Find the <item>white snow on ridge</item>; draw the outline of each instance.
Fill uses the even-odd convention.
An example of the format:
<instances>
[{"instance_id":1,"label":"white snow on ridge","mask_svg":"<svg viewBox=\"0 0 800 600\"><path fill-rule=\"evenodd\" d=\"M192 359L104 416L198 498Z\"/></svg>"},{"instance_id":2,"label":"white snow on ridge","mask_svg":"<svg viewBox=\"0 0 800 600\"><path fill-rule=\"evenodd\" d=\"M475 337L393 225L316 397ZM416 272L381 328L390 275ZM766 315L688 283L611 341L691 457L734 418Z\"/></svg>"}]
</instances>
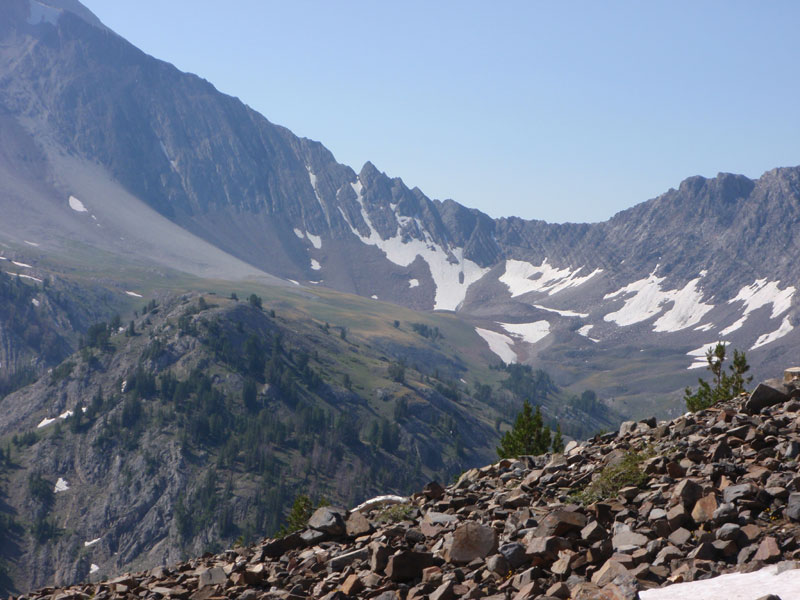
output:
<instances>
[{"instance_id":1,"label":"white snow on ridge","mask_svg":"<svg viewBox=\"0 0 800 600\"><path fill-rule=\"evenodd\" d=\"M369 236L362 236L345 217L352 232L366 244L378 247L386 256L388 260L400 266L407 267L420 255L428 265L436 287L434 306L434 310L456 310L463 300L470 285L481 278L489 269L480 267L475 263L463 257L463 248L454 247L444 248L433 242L425 232L426 242L414 238L404 243L399 227L393 237L384 240L373 227L365 208L362 193L364 185L358 180L351 184L361 208L362 217L369 229Z\"/></svg>"},{"instance_id":2,"label":"white snow on ridge","mask_svg":"<svg viewBox=\"0 0 800 600\"><path fill-rule=\"evenodd\" d=\"M32 266L26 263L21 262L17 261L10 261L15 265L24 268L32 268Z\"/></svg>"},{"instance_id":3,"label":"white snow on ridge","mask_svg":"<svg viewBox=\"0 0 800 600\"><path fill-rule=\"evenodd\" d=\"M419 280L415 279L410 279L408 283L409 287L410 288L414 288L419 286Z\"/></svg>"},{"instance_id":4,"label":"white snow on ridge","mask_svg":"<svg viewBox=\"0 0 800 600\"><path fill-rule=\"evenodd\" d=\"M709 331L714 328L714 324L712 323L708 323L695 327L694 330L696 331L700 331L705 332Z\"/></svg>"},{"instance_id":5,"label":"white snow on ridge","mask_svg":"<svg viewBox=\"0 0 800 600\"><path fill-rule=\"evenodd\" d=\"M792 331L793 327L789 320L789 316L786 316L777 330L760 336L750 350L754 350L770 343L786 335Z\"/></svg>"},{"instance_id":6,"label":"white snow on ridge","mask_svg":"<svg viewBox=\"0 0 800 600\"><path fill-rule=\"evenodd\" d=\"M84 547L90 547L94 545L100 541L101 539L102 538L97 538L92 540L84 542Z\"/></svg>"},{"instance_id":7,"label":"white snow on ridge","mask_svg":"<svg viewBox=\"0 0 800 600\"><path fill-rule=\"evenodd\" d=\"M35 0L30 0L30 10L27 22L32 25L37 25L43 22L45 22L56 25L62 13L60 9L43 4Z\"/></svg>"},{"instance_id":8,"label":"white snow on ridge","mask_svg":"<svg viewBox=\"0 0 800 600\"><path fill-rule=\"evenodd\" d=\"M752 600L768 594L775 594L783 600L800 600L800 569L791 569L778 574L776 564L750 573L732 573L698 581L675 584L660 588L641 591L639 595L642 600Z\"/></svg>"},{"instance_id":9,"label":"white snow on ridge","mask_svg":"<svg viewBox=\"0 0 800 600\"><path fill-rule=\"evenodd\" d=\"M497 323L511 334L522 338L523 341L533 345L548 335L550 331L550 323L544 319L536 322L515 324L511 323Z\"/></svg>"},{"instance_id":10,"label":"white snow on ridge","mask_svg":"<svg viewBox=\"0 0 800 600\"><path fill-rule=\"evenodd\" d=\"M527 262L518 260L507 260L505 266L506 270L499 280L508 287L512 297L516 297L530 292L537 291L552 295L567 288L579 286L603 271L597 268L591 273L583 277L577 276L585 267L580 267L574 271L569 268L560 269L547 264L549 259L545 258L541 265L537 266Z\"/></svg>"},{"instance_id":11,"label":"white snow on ridge","mask_svg":"<svg viewBox=\"0 0 800 600\"><path fill-rule=\"evenodd\" d=\"M25 244L26 244L33 247L39 247L40 245L39 243L26 240L23 240Z\"/></svg>"},{"instance_id":12,"label":"white snow on ridge","mask_svg":"<svg viewBox=\"0 0 800 600\"><path fill-rule=\"evenodd\" d=\"M475 331L488 345L490 350L506 363L514 363L518 361L517 356L513 348L514 342L512 338L501 333L476 327Z\"/></svg>"},{"instance_id":13,"label":"white snow on ridge","mask_svg":"<svg viewBox=\"0 0 800 600\"><path fill-rule=\"evenodd\" d=\"M580 313L568 310L563 310L546 307L538 304L533 304L532 306L539 309L557 314L561 316L570 317L574 317L585 318L590 315L584 313Z\"/></svg>"},{"instance_id":14,"label":"white snow on ridge","mask_svg":"<svg viewBox=\"0 0 800 600\"><path fill-rule=\"evenodd\" d=\"M300 239L304 239L305 237L305 235L303 231L298 228L294 228L293 231L298 238Z\"/></svg>"},{"instance_id":15,"label":"white snow on ridge","mask_svg":"<svg viewBox=\"0 0 800 600\"><path fill-rule=\"evenodd\" d=\"M88 210L85 206L79 199L74 196L70 195L68 199L69 205L71 209L77 212L88 212Z\"/></svg>"},{"instance_id":16,"label":"white snow on ridge","mask_svg":"<svg viewBox=\"0 0 800 600\"><path fill-rule=\"evenodd\" d=\"M604 300L611 299L632 294L618 311L609 313L604 316L605 321L615 323L620 326L626 326L645 321L661 313L665 304L671 301L674 305L654 323L653 332L675 332L697 324L715 306L702 303L703 292L697 288L700 277L689 281L682 289L662 290L661 285L665 278L655 275L658 265L648 277L631 283L617 291L605 295Z\"/></svg>"},{"instance_id":17,"label":"white snow on ridge","mask_svg":"<svg viewBox=\"0 0 800 600\"><path fill-rule=\"evenodd\" d=\"M54 493L57 493L67 491L71 488L70 487L67 481L61 477L59 477L55 485L54 489Z\"/></svg>"},{"instance_id":18,"label":"white snow on ridge","mask_svg":"<svg viewBox=\"0 0 800 600\"><path fill-rule=\"evenodd\" d=\"M729 303L740 301L744 302L743 316L720 333L727 335L743 326L750 313L768 304L772 304L771 320L776 318L785 312L790 308L792 299L796 290L795 286L788 286L783 290L779 289L780 282L776 281L770 282L766 278L756 280L753 284L743 287L739 292Z\"/></svg>"},{"instance_id":19,"label":"white snow on ridge","mask_svg":"<svg viewBox=\"0 0 800 600\"><path fill-rule=\"evenodd\" d=\"M143 297L142 295L132 291L125 291L125 294L130 296L138 298L142 298Z\"/></svg>"},{"instance_id":20,"label":"white snow on ridge","mask_svg":"<svg viewBox=\"0 0 800 600\"><path fill-rule=\"evenodd\" d=\"M312 258L310 261L312 270L321 270L321 266L319 262L315 259Z\"/></svg>"}]
</instances>

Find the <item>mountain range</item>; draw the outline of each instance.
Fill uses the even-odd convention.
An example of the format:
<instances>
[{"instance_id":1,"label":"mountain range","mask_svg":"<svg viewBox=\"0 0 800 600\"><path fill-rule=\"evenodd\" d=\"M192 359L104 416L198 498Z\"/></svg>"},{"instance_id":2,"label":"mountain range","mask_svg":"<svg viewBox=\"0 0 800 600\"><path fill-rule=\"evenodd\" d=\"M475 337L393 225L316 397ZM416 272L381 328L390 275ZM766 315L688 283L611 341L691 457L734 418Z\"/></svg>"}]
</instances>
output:
<instances>
[{"instance_id":1,"label":"mountain range","mask_svg":"<svg viewBox=\"0 0 800 600\"><path fill-rule=\"evenodd\" d=\"M551 423L563 418L575 436L589 434L576 425L583 419L598 429L623 416L674 415L683 411L682 390L703 374L705 348L720 339L745 352L757 378L792 361L797 338L798 241L794 234L800 210L800 168L777 168L754 180L734 174L687 178L678 187L601 222L555 224L512 217L497 219L449 200L435 200L367 162L358 172L338 162L321 143L298 137L202 79L145 54L106 27L76 0L3 0L0 15L0 271L19 277L4 283L0 343L0 389L4 394L0 431L6 438L89 402L96 389L111 389L141 362L162 373L144 347L133 348L125 365L98 364L115 375L101 376L87 365L71 392L52 394L53 374L64 361L92 365L88 357L75 354L93 324L123 313L141 325L140 305L153 299L177 312L181 297L196 298L196 292L258 294L287 306L302 306L304 323L335 325L362 340L381 338L365 360L401 364L416 372L418 401L431 402L455 387L482 406L478 418L461 408L463 435L480 447L447 464L445 472L474 465L490 456L497 436L496 419L509 422L508 405L487 403L474 389L478 374L499 387L503 365L521 363L549 372L555 391L542 406ZM77 562L60 559L59 568L40 558L42 584L60 568L64 578L78 577ZM589 411L570 416L562 401L591 389ZM423 332L443 331L446 339L418 335L414 345L407 341L412 322ZM152 551L141 539L131 561ZM161 327L176 327L181 315L173 311ZM425 460L414 477L430 475L434 467ZM225 393L240 394L243 380L235 379ZM23 454L28 469L36 465L34 454ZM198 362L219 360L213 353Z\"/></svg>"}]
</instances>

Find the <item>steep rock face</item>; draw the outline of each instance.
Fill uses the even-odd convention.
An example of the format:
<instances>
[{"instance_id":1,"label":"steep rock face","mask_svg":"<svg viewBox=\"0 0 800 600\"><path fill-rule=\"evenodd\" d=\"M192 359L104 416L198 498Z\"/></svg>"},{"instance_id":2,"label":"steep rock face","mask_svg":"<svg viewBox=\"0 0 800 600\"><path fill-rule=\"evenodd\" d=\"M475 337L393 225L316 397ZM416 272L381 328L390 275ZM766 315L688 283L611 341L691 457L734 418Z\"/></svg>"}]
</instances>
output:
<instances>
[{"instance_id":1,"label":"steep rock face","mask_svg":"<svg viewBox=\"0 0 800 600\"><path fill-rule=\"evenodd\" d=\"M303 285L323 286L414 308L459 311L499 360L528 362L554 372L564 384L587 379L605 396L634 404L653 388L670 396L670 409L680 409L679 390L694 379L695 358L719 338L749 352L755 374L764 374L770 361L786 356L797 340L796 264L800 169L776 169L755 180L723 173L714 178L691 177L672 190L597 224L553 224L510 217L496 220L451 200L438 201L367 163L358 172L338 162L321 143L297 137L201 79L148 56L97 22L79 3L9 0L2 8L0 63L0 123L2 127L0 208L16 222L2 233L22 245L22 231L35 230L117 255L134 250L175 270L231 278L276 276ZM86 205L92 217L52 215L74 194ZM668 373L672 389L640 375L657 362L656 379ZM114 215L141 202L151 213L139 209L113 225ZM604 371L625 372L632 368L636 376L594 376Z\"/></svg>"}]
</instances>

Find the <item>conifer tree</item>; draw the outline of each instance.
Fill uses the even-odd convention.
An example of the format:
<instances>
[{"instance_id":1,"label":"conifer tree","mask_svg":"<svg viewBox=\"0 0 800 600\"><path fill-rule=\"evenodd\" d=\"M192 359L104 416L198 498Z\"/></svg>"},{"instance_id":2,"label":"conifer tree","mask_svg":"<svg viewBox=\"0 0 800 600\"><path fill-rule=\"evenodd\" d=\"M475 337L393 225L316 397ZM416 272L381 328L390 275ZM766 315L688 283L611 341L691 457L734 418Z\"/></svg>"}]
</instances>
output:
<instances>
[{"instance_id":1,"label":"conifer tree","mask_svg":"<svg viewBox=\"0 0 800 600\"><path fill-rule=\"evenodd\" d=\"M517 415L513 427L502 436L500 445L496 448L499 458L510 458L525 455L538 455L547 452L551 446L551 430L544 425L539 405L534 411L529 402L525 399L522 411Z\"/></svg>"}]
</instances>

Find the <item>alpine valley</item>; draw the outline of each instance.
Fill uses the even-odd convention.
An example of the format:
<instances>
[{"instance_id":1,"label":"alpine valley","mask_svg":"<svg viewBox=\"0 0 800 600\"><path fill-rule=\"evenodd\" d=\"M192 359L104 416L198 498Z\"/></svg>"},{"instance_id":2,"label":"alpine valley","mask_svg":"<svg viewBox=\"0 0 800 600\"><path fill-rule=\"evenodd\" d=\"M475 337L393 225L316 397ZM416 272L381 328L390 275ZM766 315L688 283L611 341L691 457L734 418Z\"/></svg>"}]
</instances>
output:
<instances>
[{"instance_id":1,"label":"alpine valley","mask_svg":"<svg viewBox=\"0 0 800 600\"><path fill-rule=\"evenodd\" d=\"M0 5L0 525L1 589L21 591L167 563L276 531L297 493L352 505L378 493L405 493L492 461L499 438L526 398L541 406L545 421L574 439L615 428L625 417L673 417L684 412L683 389L703 373L705 348L720 339L745 352L757 379L795 362L800 244L800 168L777 168L754 180L735 174L688 178L676 188L594 225L493 218L450 200L435 200L367 162L358 172L338 162L321 143L296 136L197 77L147 55L107 28L77 0L1 0Z\"/></svg>"}]
</instances>

